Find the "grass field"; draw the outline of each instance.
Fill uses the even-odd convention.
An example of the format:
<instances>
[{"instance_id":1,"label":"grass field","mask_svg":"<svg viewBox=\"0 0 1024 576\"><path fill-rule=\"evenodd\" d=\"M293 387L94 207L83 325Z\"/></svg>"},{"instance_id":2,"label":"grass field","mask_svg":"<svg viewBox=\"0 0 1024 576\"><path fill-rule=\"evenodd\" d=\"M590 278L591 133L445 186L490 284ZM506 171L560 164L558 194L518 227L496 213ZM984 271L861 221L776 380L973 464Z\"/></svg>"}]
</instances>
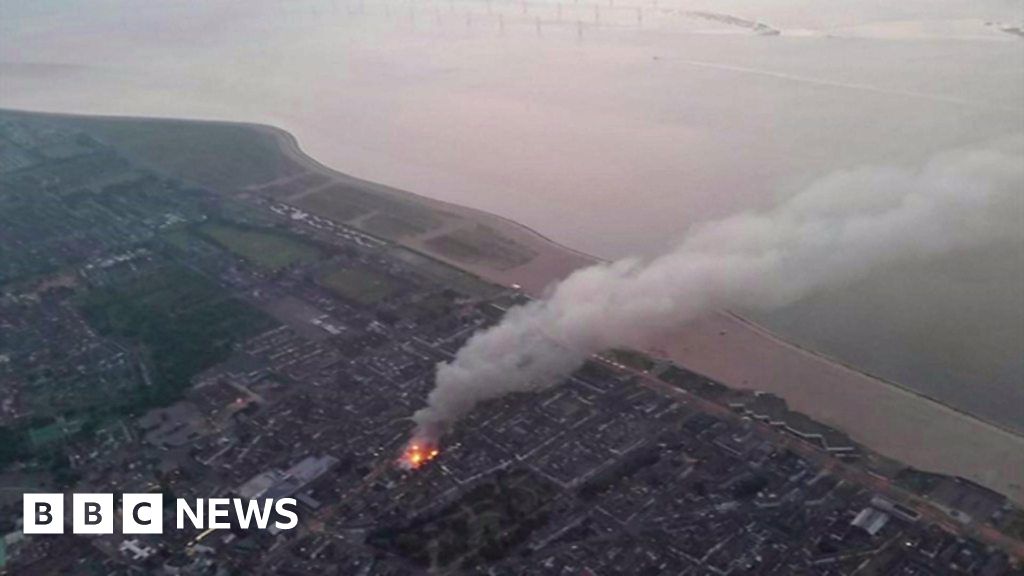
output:
<instances>
[{"instance_id":1,"label":"grass field","mask_svg":"<svg viewBox=\"0 0 1024 576\"><path fill-rule=\"evenodd\" d=\"M364 305L370 305L394 295L400 287L399 283L393 278L371 270L360 268L342 268L330 272L320 280L323 285L340 296Z\"/></svg>"},{"instance_id":2,"label":"grass field","mask_svg":"<svg viewBox=\"0 0 1024 576\"><path fill-rule=\"evenodd\" d=\"M444 256L461 262L474 263L481 263L504 270L525 264L537 256L535 252L500 234L489 226L477 225L470 228L461 228L450 233L432 238L424 243L431 249Z\"/></svg>"},{"instance_id":3,"label":"grass field","mask_svg":"<svg viewBox=\"0 0 1024 576\"><path fill-rule=\"evenodd\" d=\"M132 157L165 173L223 192L232 192L242 187L267 182L284 176L300 173L302 169L281 152L274 135L241 125L219 124L179 121L81 117L64 120L69 124L84 130L119 149L129 151Z\"/></svg>"},{"instance_id":4,"label":"grass field","mask_svg":"<svg viewBox=\"0 0 1024 576\"><path fill-rule=\"evenodd\" d=\"M268 270L278 270L293 264L314 262L323 256L321 250L313 245L285 234L263 229L243 227L219 222L212 222L197 228L200 234L258 266Z\"/></svg>"},{"instance_id":5,"label":"grass field","mask_svg":"<svg viewBox=\"0 0 1024 576\"><path fill-rule=\"evenodd\" d=\"M338 198L329 189L302 197L293 203L298 206L315 214L340 222L348 221L367 214L372 210L359 203Z\"/></svg>"},{"instance_id":6,"label":"grass field","mask_svg":"<svg viewBox=\"0 0 1024 576\"><path fill-rule=\"evenodd\" d=\"M243 301L234 298L222 288L199 274L174 264L158 268L121 284L91 291L80 301L80 307L92 326L103 335L116 337L132 345L144 347L152 364L153 388L145 390L146 397L141 399L154 405L163 405L176 398L190 383L192 377L228 358L235 344L275 325L272 319Z\"/></svg>"},{"instance_id":7,"label":"grass field","mask_svg":"<svg viewBox=\"0 0 1024 576\"><path fill-rule=\"evenodd\" d=\"M57 442L63 440L64 436L61 426L57 423L53 423L42 427L30 429L28 433L30 445L34 449L38 449Z\"/></svg>"}]
</instances>

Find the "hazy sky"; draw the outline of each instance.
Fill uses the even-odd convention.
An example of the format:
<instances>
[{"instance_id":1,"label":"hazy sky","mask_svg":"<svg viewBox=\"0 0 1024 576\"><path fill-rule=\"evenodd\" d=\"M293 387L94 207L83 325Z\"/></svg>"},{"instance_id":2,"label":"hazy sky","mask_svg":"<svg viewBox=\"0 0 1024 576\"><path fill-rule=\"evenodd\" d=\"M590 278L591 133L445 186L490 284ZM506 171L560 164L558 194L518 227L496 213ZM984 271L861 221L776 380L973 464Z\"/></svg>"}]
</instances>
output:
<instances>
[{"instance_id":1,"label":"hazy sky","mask_svg":"<svg viewBox=\"0 0 1024 576\"><path fill-rule=\"evenodd\" d=\"M691 224L748 209L765 209L833 171L868 164L912 165L944 150L1024 131L1024 40L999 29L1024 23L1024 3L1018 0L888 1L813 0L763 1L604 0L600 2L467 0L33 1L0 1L0 105L43 110L245 120L277 124L295 133L307 151L338 170L509 216L569 245L608 258L659 252L678 241ZM1024 426L1024 317L1017 287L1024 285L1023 247L1010 246L886 273L807 302L768 320L791 336L989 415ZM760 36L745 28L687 14L693 11L715 12L757 21L781 31L779 36Z\"/></svg>"}]
</instances>

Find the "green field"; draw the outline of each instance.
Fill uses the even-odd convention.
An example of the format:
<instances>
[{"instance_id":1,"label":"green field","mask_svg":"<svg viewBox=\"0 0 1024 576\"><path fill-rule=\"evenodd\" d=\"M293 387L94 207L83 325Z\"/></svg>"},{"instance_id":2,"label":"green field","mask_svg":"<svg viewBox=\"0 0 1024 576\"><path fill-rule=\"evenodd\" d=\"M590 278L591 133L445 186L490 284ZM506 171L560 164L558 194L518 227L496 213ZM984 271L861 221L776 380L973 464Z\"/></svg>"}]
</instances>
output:
<instances>
[{"instance_id":1,"label":"green field","mask_svg":"<svg viewBox=\"0 0 1024 576\"><path fill-rule=\"evenodd\" d=\"M340 222L349 221L369 213L372 210L359 203L342 199L333 194L331 188L302 197L294 202L299 207L316 214Z\"/></svg>"},{"instance_id":2,"label":"green field","mask_svg":"<svg viewBox=\"0 0 1024 576\"><path fill-rule=\"evenodd\" d=\"M365 305L371 305L395 294L400 287L399 283L393 278L371 270L360 268L345 268L332 271L320 280L323 285L343 298Z\"/></svg>"},{"instance_id":3,"label":"green field","mask_svg":"<svg viewBox=\"0 0 1024 576\"><path fill-rule=\"evenodd\" d=\"M502 235L492 228L482 225L476 225L472 227L456 229L452 232L432 238L424 243L432 250L448 258L467 263L481 263L504 270L525 264L537 256L534 251Z\"/></svg>"},{"instance_id":4,"label":"green field","mask_svg":"<svg viewBox=\"0 0 1024 576\"><path fill-rule=\"evenodd\" d=\"M77 117L62 119L65 124L74 126L121 150L130 151L133 159L167 174L223 192L231 192L249 185L259 184L301 172L302 168L282 153L273 134L242 125L180 121Z\"/></svg>"},{"instance_id":5,"label":"green field","mask_svg":"<svg viewBox=\"0 0 1024 576\"><path fill-rule=\"evenodd\" d=\"M232 296L216 284L195 272L177 265L166 265L125 283L89 292L79 304L91 325L103 335L115 337L133 345L143 347L152 365L153 387L141 391L143 398L124 400L129 403L141 402L147 405L162 405L179 396L195 375L227 359L231 353L234 345L272 326L274 322L260 311Z\"/></svg>"},{"instance_id":6,"label":"green field","mask_svg":"<svg viewBox=\"0 0 1024 576\"><path fill-rule=\"evenodd\" d=\"M29 430L29 442L33 448L38 448L55 443L63 439L63 432L59 424L53 423L46 426Z\"/></svg>"},{"instance_id":7,"label":"green field","mask_svg":"<svg viewBox=\"0 0 1024 576\"><path fill-rule=\"evenodd\" d=\"M245 227L219 222L213 222L202 225L197 229L198 233L263 269L274 271L295 264L315 262L323 256L322 251L314 245L289 235L271 230Z\"/></svg>"},{"instance_id":8,"label":"green field","mask_svg":"<svg viewBox=\"0 0 1024 576\"><path fill-rule=\"evenodd\" d=\"M64 441L66 435L68 436L72 435L82 428L82 421L78 420L74 420L66 421L62 419L40 427L32 428L28 430L28 438L31 448L36 451L58 444Z\"/></svg>"}]
</instances>

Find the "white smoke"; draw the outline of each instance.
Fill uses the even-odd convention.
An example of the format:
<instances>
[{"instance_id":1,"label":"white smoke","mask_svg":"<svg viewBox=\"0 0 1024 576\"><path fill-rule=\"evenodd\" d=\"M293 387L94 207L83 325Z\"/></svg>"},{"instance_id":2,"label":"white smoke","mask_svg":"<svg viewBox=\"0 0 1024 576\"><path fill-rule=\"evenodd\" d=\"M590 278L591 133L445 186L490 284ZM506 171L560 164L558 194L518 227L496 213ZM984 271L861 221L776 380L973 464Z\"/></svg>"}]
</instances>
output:
<instances>
[{"instance_id":1,"label":"white smoke","mask_svg":"<svg viewBox=\"0 0 1024 576\"><path fill-rule=\"evenodd\" d=\"M555 385L590 355L615 347L646 347L652 337L716 309L768 310L789 304L815 291L857 280L876 267L994 243L1011 242L1024 250L1024 135L1016 135L978 147L939 154L918 168L866 167L835 173L819 180L777 207L763 212L749 212L694 227L672 251L650 260L626 259L579 270L556 286L546 297L509 311L500 324L473 336L451 362L438 364L435 389L429 394L427 406L416 413L417 437L434 438L481 401L511 393Z\"/></svg>"}]
</instances>

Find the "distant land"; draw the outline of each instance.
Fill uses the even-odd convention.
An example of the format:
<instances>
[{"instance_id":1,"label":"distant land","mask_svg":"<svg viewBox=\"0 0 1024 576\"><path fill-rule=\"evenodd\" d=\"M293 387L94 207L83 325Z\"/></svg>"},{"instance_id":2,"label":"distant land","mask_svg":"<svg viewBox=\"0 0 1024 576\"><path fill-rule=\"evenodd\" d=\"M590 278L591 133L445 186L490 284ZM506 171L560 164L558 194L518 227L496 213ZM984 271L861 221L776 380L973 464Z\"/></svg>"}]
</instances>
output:
<instances>
[{"instance_id":1,"label":"distant land","mask_svg":"<svg viewBox=\"0 0 1024 576\"><path fill-rule=\"evenodd\" d=\"M596 259L561 245L518 223L478 210L447 203L353 177L323 165L304 153L293 135L274 127L254 124L122 117L89 117L4 110L4 114L45 116L85 131L156 170L242 200L271 201L297 214L308 213L337 221L377 237L386 239L498 284L518 287L529 296L540 297L548 286ZM915 468L967 478L1024 504L1024 436L964 413L891 382L887 382L790 343L744 317L724 311L668 335L651 355L664 357L729 387L769 392L784 398L792 409L845 432L858 443Z\"/></svg>"}]
</instances>

